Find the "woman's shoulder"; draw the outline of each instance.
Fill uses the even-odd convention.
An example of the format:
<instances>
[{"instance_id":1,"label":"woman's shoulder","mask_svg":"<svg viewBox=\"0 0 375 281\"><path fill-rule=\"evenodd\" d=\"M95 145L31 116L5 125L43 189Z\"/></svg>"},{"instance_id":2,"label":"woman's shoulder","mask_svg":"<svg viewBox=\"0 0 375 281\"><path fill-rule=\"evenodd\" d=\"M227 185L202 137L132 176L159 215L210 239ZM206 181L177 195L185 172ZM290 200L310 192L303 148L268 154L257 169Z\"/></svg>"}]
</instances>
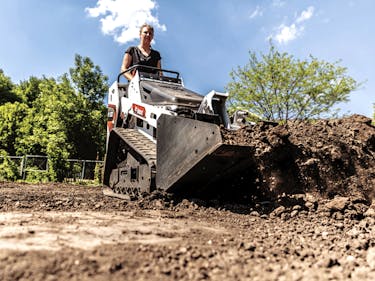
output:
<instances>
[{"instance_id":1,"label":"woman's shoulder","mask_svg":"<svg viewBox=\"0 0 375 281\"><path fill-rule=\"evenodd\" d=\"M152 49L151 50L152 56L154 56L160 59L161 59L161 56L159 51Z\"/></svg>"},{"instance_id":2,"label":"woman's shoulder","mask_svg":"<svg viewBox=\"0 0 375 281\"><path fill-rule=\"evenodd\" d=\"M133 54L137 51L137 47L135 46L131 46L124 52L126 53Z\"/></svg>"}]
</instances>

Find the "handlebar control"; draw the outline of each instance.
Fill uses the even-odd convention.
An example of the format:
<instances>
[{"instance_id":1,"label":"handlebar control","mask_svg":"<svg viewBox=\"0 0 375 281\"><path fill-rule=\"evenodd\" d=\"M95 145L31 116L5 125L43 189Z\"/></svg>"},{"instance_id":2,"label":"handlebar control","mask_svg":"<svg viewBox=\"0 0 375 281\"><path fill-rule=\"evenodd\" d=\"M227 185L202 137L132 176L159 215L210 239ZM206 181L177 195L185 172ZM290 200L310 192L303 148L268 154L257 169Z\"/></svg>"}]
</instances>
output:
<instances>
[{"instance_id":1,"label":"handlebar control","mask_svg":"<svg viewBox=\"0 0 375 281\"><path fill-rule=\"evenodd\" d=\"M157 72L170 73L176 75L175 79L177 79L178 80L180 75L179 72L160 68L148 66L142 65L133 65L124 71L119 74L117 78L117 81L119 84L121 76L125 73L132 71L136 69L136 70L140 69L145 70L152 70ZM146 73L148 72L150 71L146 71ZM152 72L151 73L152 75Z\"/></svg>"}]
</instances>

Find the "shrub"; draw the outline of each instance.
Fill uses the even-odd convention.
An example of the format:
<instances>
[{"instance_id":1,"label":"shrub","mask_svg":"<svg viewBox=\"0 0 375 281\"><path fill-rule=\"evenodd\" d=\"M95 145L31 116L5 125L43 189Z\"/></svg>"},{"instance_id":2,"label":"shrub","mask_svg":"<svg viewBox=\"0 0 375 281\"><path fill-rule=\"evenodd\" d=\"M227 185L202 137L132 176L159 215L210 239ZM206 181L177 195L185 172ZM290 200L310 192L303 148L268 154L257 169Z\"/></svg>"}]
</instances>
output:
<instances>
[{"instance_id":1,"label":"shrub","mask_svg":"<svg viewBox=\"0 0 375 281\"><path fill-rule=\"evenodd\" d=\"M3 180L14 181L20 178L20 176L18 168L19 168L8 156L4 156L3 161L0 165L0 180Z\"/></svg>"}]
</instances>

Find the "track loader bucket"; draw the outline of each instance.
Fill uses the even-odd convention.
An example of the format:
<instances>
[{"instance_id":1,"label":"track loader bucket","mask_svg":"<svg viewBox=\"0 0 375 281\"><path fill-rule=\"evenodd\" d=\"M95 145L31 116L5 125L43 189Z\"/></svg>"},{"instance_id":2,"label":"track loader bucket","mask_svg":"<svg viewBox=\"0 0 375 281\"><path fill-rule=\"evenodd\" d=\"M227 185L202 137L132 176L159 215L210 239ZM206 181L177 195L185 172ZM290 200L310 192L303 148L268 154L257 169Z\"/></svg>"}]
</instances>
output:
<instances>
[{"instance_id":1,"label":"track loader bucket","mask_svg":"<svg viewBox=\"0 0 375 281\"><path fill-rule=\"evenodd\" d=\"M199 195L212 188L234 180L233 176L243 170L248 169L251 165L251 154L252 148L248 146L234 145L225 144L220 133L220 127L214 124L181 117L166 115L161 115L158 120L157 145L157 163L156 184L159 188L170 192L184 194L195 194Z\"/></svg>"}]
</instances>

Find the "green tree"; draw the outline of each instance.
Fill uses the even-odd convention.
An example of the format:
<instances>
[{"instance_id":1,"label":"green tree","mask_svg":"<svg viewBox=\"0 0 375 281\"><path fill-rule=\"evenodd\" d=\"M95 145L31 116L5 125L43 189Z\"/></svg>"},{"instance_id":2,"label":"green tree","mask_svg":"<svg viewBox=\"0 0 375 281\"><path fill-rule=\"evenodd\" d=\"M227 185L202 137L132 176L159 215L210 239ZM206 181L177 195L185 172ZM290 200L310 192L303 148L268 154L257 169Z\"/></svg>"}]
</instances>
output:
<instances>
[{"instance_id":1,"label":"green tree","mask_svg":"<svg viewBox=\"0 0 375 281\"><path fill-rule=\"evenodd\" d=\"M66 167L66 159L70 158L87 159L103 159L105 151L106 123L105 124L106 109L103 99L108 89L107 77L102 74L100 68L94 65L90 59L75 55L75 67L70 69L70 76L65 74L57 79L45 77L41 78L31 77L17 85L13 85L10 79L0 72L0 91L8 93L7 98L3 100L8 102L1 103L1 97L5 97L5 95L0 96L0 150L9 155L24 155L28 154L45 155L49 157L49 171L47 175L50 180L62 181ZM17 97L12 99L8 97Z\"/></svg>"},{"instance_id":2,"label":"green tree","mask_svg":"<svg viewBox=\"0 0 375 281\"><path fill-rule=\"evenodd\" d=\"M348 97L350 92L358 88L359 84L352 78L346 75L347 69L338 65L339 62L331 63L320 61L312 56L307 60L299 60L286 53L280 53L271 42L269 53L258 56L252 52L249 53L250 57L248 63L243 67L238 67L230 73L231 79L227 86L229 93L229 97L228 101L230 110L243 109L247 110L260 116L265 119L275 121L285 121L291 119L308 119L333 114L333 107L339 103L348 101Z\"/></svg>"},{"instance_id":3,"label":"green tree","mask_svg":"<svg viewBox=\"0 0 375 281\"><path fill-rule=\"evenodd\" d=\"M73 88L63 83L59 83L53 78L44 78L39 85L40 92L32 107L28 116L23 120L19 137L17 140L17 152L19 155L30 154L39 154L49 156L50 164L49 162L51 180L55 180L62 181L66 165L65 160L69 158L72 145L68 140L68 133L72 108L75 108L75 94Z\"/></svg>"},{"instance_id":4,"label":"green tree","mask_svg":"<svg viewBox=\"0 0 375 281\"><path fill-rule=\"evenodd\" d=\"M104 104L104 98L108 90L107 76L103 75L99 66L94 65L90 58L77 55L75 57L75 66L70 69L70 76L74 87L78 93L79 99L84 102L77 112L78 116L75 129L71 131L71 138L75 144L77 151L77 157L83 159L95 159L98 157L102 159L104 156L106 132L106 107Z\"/></svg>"},{"instance_id":5,"label":"green tree","mask_svg":"<svg viewBox=\"0 0 375 281\"><path fill-rule=\"evenodd\" d=\"M10 155L16 155L16 149L15 145L17 137L20 135L20 128L22 120L28 115L29 109L25 104L17 102L12 103L8 102L0 106L0 150L6 151Z\"/></svg>"},{"instance_id":6,"label":"green tree","mask_svg":"<svg viewBox=\"0 0 375 281\"><path fill-rule=\"evenodd\" d=\"M18 179L20 177L18 168L19 168L14 162L10 160L8 156L3 156L2 160L0 163L0 180L7 180L14 181Z\"/></svg>"},{"instance_id":7,"label":"green tree","mask_svg":"<svg viewBox=\"0 0 375 281\"><path fill-rule=\"evenodd\" d=\"M41 78L36 78L38 77L31 76L28 80L22 81L21 81L19 85L16 85L14 91L17 95L18 96L22 97L22 99L29 107L33 107L34 102L38 97L40 93L39 86L40 83L46 79L45 77Z\"/></svg>"},{"instance_id":8,"label":"green tree","mask_svg":"<svg viewBox=\"0 0 375 281\"><path fill-rule=\"evenodd\" d=\"M2 69L0 69L0 105L10 102L22 101L22 99L13 92L13 90L15 86L12 82L10 78L6 76L5 75Z\"/></svg>"},{"instance_id":9,"label":"green tree","mask_svg":"<svg viewBox=\"0 0 375 281\"><path fill-rule=\"evenodd\" d=\"M99 66L95 65L90 58L81 56L77 54L75 56L75 67L70 69L70 73L71 79L76 90L84 96L89 102L89 104L92 108L97 109L103 104L103 100L108 90L108 77L103 74Z\"/></svg>"}]
</instances>

